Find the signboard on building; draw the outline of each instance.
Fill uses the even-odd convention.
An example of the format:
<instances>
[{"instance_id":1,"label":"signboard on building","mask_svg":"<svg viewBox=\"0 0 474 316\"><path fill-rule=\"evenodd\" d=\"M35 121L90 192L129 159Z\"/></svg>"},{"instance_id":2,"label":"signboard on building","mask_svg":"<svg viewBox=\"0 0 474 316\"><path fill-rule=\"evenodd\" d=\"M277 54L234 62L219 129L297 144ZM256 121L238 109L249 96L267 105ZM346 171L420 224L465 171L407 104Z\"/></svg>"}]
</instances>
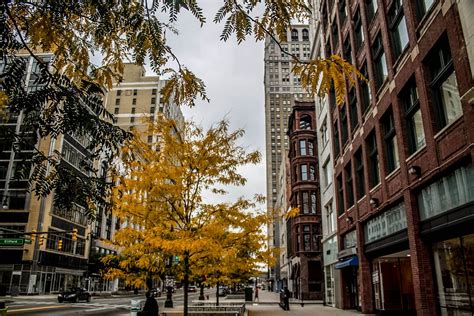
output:
<instances>
[{"instance_id":1,"label":"signboard on building","mask_svg":"<svg viewBox=\"0 0 474 316\"><path fill-rule=\"evenodd\" d=\"M24 239L16 238L9 238L7 239L0 239L0 246L22 246L24 243Z\"/></svg>"}]
</instances>

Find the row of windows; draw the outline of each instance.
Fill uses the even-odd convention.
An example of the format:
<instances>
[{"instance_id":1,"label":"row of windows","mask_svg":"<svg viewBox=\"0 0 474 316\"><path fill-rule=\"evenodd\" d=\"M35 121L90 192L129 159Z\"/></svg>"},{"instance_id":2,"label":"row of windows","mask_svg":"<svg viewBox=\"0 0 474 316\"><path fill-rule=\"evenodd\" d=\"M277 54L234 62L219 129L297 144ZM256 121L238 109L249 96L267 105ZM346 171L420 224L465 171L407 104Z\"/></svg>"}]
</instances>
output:
<instances>
[{"instance_id":1,"label":"row of windows","mask_svg":"<svg viewBox=\"0 0 474 316\"><path fill-rule=\"evenodd\" d=\"M426 71L429 75L430 81L427 86L432 108L429 113L434 119L436 132L440 130L453 122L462 115L462 107L451 55L447 38L443 36L424 62ZM398 106L401 110L401 116L402 125L406 132L407 155L411 155L425 145L425 135L423 122L430 123L429 118L422 118L416 77L414 75L407 83L398 96ZM339 125L337 120L334 125L334 149L336 157L340 152L340 147L349 143L349 136L353 137L361 119L360 114L364 115L367 111L367 104L364 99L358 103L354 88L349 93L349 109L344 105L339 108ZM392 171L398 167L398 161L397 140L394 121L394 112L388 111L380 121L386 146L387 162L387 172Z\"/></svg>"},{"instance_id":2,"label":"row of windows","mask_svg":"<svg viewBox=\"0 0 474 316\"><path fill-rule=\"evenodd\" d=\"M150 101L151 106L156 104L156 97L152 97ZM121 100L122 99L118 98L115 101L115 106L120 106ZM135 99L134 97L132 100L132 105L136 105L137 101L136 97Z\"/></svg>"},{"instance_id":3,"label":"row of windows","mask_svg":"<svg viewBox=\"0 0 474 316\"><path fill-rule=\"evenodd\" d=\"M116 96L119 97L122 95L122 90L117 90L116 92ZM125 95L127 95L127 96L132 94L132 90L125 90ZM138 94L138 89L133 89L133 96L137 96ZM152 95L157 95L157 89L152 89Z\"/></svg>"},{"instance_id":4,"label":"row of windows","mask_svg":"<svg viewBox=\"0 0 474 316\"><path fill-rule=\"evenodd\" d=\"M292 180L293 182L294 183L298 181L315 181L316 179L316 168L315 164L309 163L304 163L297 165L293 166Z\"/></svg>"},{"instance_id":5,"label":"row of windows","mask_svg":"<svg viewBox=\"0 0 474 316\"><path fill-rule=\"evenodd\" d=\"M296 251L320 251L321 245L320 240L321 238L321 234L319 225L302 224L300 225L296 225L295 229L296 231Z\"/></svg>"}]
</instances>

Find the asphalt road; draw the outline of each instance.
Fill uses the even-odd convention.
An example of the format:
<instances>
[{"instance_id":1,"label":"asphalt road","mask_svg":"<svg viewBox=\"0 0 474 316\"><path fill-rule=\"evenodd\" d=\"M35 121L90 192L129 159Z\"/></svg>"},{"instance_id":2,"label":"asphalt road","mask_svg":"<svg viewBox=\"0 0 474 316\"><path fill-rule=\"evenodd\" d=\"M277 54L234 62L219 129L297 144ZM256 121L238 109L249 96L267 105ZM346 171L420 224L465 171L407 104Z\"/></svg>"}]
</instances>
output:
<instances>
[{"instance_id":1,"label":"asphalt road","mask_svg":"<svg viewBox=\"0 0 474 316\"><path fill-rule=\"evenodd\" d=\"M35 315L53 315L57 316L64 315L126 315L130 315L130 308L131 300L142 300L143 305L145 300L144 294L140 295L134 296L94 297L90 302L66 303L58 303L56 296L40 297L36 298L32 297L17 297L4 299L7 301L8 315L16 315L20 316ZM179 291L173 294L173 301L175 306L183 306L183 291ZM166 295L156 298L161 310L164 306ZM199 293L189 293L189 301L198 299ZM214 290L205 290L212 298Z\"/></svg>"}]
</instances>

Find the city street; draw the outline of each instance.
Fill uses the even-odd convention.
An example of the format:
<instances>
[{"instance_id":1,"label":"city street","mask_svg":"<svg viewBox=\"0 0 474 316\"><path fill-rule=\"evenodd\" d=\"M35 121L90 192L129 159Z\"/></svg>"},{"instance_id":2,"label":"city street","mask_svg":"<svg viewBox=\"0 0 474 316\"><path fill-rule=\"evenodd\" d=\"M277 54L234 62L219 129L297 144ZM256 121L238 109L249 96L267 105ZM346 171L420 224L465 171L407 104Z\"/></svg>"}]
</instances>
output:
<instances>
[{"instance_id":1,"label":"city street","mask_svg":"<svg viewBox=\"0 0 474 316\"><path fill-rule=\"evenodd\" d=\"M130 295L106 297L93 297L91 302L65 303L58 303L56 295L34 297L27 297L21 296L3 299L8 307L8 315L20 315L24 316L29 315L117 315L130 315L130 308L131 300L145 300L144 294L139 295ZM173 301L175 306L183 306L183 294L182 290L178 290L173 296ZM163 310L166 294L156 298L160 307L160 311ZM189 301L198 299L199 293L189 293ZM212 298L213 289L204 292Z\"/></svg>"}]
</instances>

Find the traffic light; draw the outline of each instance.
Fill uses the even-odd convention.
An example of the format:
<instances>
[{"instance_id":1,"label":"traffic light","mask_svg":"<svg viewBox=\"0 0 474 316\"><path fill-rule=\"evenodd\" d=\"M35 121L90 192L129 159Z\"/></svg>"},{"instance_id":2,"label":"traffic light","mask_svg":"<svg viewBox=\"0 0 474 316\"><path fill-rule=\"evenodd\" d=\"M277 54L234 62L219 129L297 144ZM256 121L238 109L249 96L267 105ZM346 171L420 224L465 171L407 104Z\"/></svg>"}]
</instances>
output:
<instances>
[{"instance_id":1,"label":"traffic light","mask_svg":"<svg viewBox=\"0 0 474 316\"><path fill-rule=\"evenodd\" d=\"M31 239L32 242L35 242L36 238L36 230L32 230Z\"/></svg>"},{"instance_id":2,"label":"traffic light","mask_svg":"<svg viewBox=\"0 0 474 316\"><path fill-rule=\"evenodd\" d=\"M39 246L42 246L43 245L45 240L45 236L43 235L42 234L39 238Z\"/></svg>"},{"instance_id":3,"label":"traffic light","mask_svg":"<svg viewBox=\"0 0 474 316\"><path fill-rule=\"evenodd\" d=\"M77 241L77 236L78 230L77 228L73 228L72 233L72 241Z\"/></svg>"},{"instance_id":4,"label":"traffic light","mask_svg":"<svg viewBox=\"0 0 474 316\"><path fill-rule=\"evenodd\" d=\"M59 239L58 242L58 250L62 250L62 247L63 243L62 239Z\"/></svg>"}]
</instances>

